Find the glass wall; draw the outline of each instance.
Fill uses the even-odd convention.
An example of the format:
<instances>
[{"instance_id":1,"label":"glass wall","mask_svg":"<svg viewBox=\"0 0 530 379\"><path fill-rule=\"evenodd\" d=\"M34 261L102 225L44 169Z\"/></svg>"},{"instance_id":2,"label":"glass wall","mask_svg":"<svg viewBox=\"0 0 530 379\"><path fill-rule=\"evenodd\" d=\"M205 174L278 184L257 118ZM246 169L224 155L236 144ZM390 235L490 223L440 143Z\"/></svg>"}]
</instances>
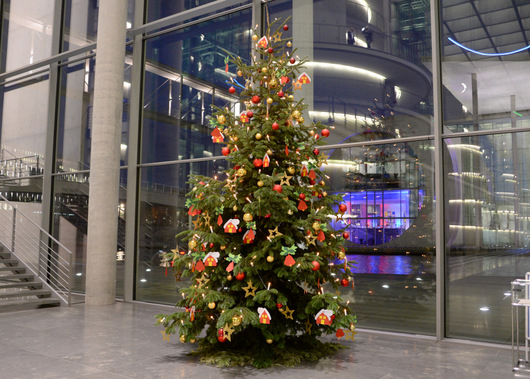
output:
<instances>
[{"instance_id":1,"label":"glass wall","mask_svg":"<svg viewBox=\"0 0 530 379\"><path fill-rule=\"evenodd\" d=\"M447 282L447 335L451 337L468 338L506 343L511 339L510 298L506 293L512 280L523 277L530 268L530 257L528 251L528 210L527 133L513 133L517 128L529 128L530 93L523 84L530 76L526 68L529 58L526 39L529 4L513 2L483 2L451 1L444 2L441 11L444 28L442 36L443 54L442 70L444 115L444 182L446 254L448 259ZM505 129L507 134L488 134L488 130ZM451 133L469 133L469 137L451 138Z\"/></svg>"},{"instance_id":2,"label":"glass wall","mask_svg":"<svg viewBox=\"0 0 530 379\"><path fill-rule=\"evenodd\" d=\"M216 175L227 167L219 144L213 142L209 122L213 106L228 107L238 112L240 100L228 92L230 78L236 76L234 65L224 62L229 53L250 62L253 12L260 11L264 21L292 16L282 36L291 38L298 57L309 60L304 69L312 81L295 95L309 106L303 118L324 123L330 129L327 172L331 179L330 192L341 194L347 207L345 221L333 220L334 225L348 228L346 247L349 259L357 262L354 288L341 288L342 295L352 302L360 327L435 335L436 257L446 261L446 309L445 336L506 343L510 336L508 283L530 271L528 224L526 141L530 128L530 93L526 88L530 5L523 2L474 2L454 0L441 1L442 35L431 35L431 1L421 0L279 0L262 3L247 0L220 2L204 0L151 0L144 2L129 0L128 39L139 33L143 36L126 46L122 127L117 258L117 295L132 294L138 300L173 304L177 299L175 277L160 266L160 252L179 247L174 235L191 226L185 205L188 174ZM52 214L52 231L75 254L75 290L84 291L93 94L96 52L75 52L96 40L98 2L90 0L1 0L2 14L0 69L0 86L0 191L35 215ZM433 116L433 87L439 84L432 76L431 42L434 36L442 41L443 126L435 124ZM61 40L61 51L72 52L71 58L54 57L53 64L43 67L34 63L51 56L51 40ZM54 134L54 173L45 173L43 166L47 137ZM124 256L135 256L134 288L124 288ZM135 235L125 235L125 218L129 209L137 208ZM141 73L132 72L132 47L144 57ZM443 225L434 225L436 198L444 205ZM55 4L60 4L63 30L53 30ZM441 171L443 194L434 192L434 176ZM435 162L435 138L443 147L443 160ZM146 25L132 25L133 14L141 10ZM137 207L126 203L128 187L135 194ZM435 241L434 229L444 228L445 241ZM27 70L16 81L10 72L27 65ZM53 186L45 189L46 175L52 175ZM41 197L52 190L50 205ZM56 110L48 100L58 98ZM435 127L442 129L442 136L434 135ZM125 252L126 241L135 251ZM127 178L128 169L139 177ZM186 17L170 23L180 13ZM435 252L434 245L446 247Z\"/></svg>"}]
</instances>

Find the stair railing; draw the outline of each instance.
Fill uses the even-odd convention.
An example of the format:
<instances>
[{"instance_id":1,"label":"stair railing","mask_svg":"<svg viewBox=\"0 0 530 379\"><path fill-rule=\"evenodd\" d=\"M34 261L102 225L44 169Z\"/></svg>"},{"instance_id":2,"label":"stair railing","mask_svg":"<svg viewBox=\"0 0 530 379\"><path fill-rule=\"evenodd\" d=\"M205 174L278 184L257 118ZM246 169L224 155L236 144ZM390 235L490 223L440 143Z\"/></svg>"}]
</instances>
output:
<instances>
[{"instance_id":1,"label":"stair railing","mask_svg":"<svg viewBox=\"0 0 530 379\"><path fill-rule=\"evenodd\" d=\"M42 280L55 294L59 298L69 306L72 302L71 292L73 280L73 253L67 248L30 218L23 213L12 203L0 193L0 242L36 276Z\"/></svg>"}]
</instances>

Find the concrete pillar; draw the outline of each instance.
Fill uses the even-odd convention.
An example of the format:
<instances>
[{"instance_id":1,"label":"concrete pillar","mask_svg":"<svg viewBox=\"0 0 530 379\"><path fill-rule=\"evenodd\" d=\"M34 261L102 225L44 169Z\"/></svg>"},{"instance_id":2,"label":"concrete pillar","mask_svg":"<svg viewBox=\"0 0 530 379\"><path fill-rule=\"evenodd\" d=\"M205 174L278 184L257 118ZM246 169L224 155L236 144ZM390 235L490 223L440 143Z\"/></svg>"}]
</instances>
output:
<instances>
[{"instance_id":1,"label":"concrete pillar","mask_svg":"<svg viewBox=\"0 0 530 379\"><path fill-rule=\"evenodd\" d=\"M296 54L300 59L307 58L309 62L314 62L313 35L314 24L313 9L313 1L301 0L293 0L292 6L293 10L292 26L293 34L293 48L297 49ZM308 125L312 120L308 112L314 110L314 87L315 89L313 70L313 66L305 66L299 73L306 72L313 82L309 85L303 85L301 90L294 91L294 96L296 101L304 98L304 103L308 107L304 112L303 116Z\"/></svg>"},{"instance_id":2,"label":"concrete pillar","mask_svg":"<svg viewBox=\"0 0 530 379\"><path fill-rule=\"evenodd\" d=\"M99 1L99 13L93 113L90 178L86 281L86 305L105 305L115 303L115 293L117 237L120 143L122 120L125 45L126 29L127 0Z\"/></svg>"}]
</instances>

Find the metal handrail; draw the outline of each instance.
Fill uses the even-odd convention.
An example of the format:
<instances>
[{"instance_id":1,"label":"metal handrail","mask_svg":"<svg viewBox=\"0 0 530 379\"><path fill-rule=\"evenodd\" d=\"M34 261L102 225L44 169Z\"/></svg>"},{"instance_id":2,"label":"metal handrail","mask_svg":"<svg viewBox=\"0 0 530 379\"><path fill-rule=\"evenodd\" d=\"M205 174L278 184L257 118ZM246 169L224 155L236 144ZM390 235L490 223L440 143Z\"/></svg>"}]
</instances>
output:
<instances>
[{"instance_id":1,"label":"metal handrail","mask_svg":"<svg viewBox=\"0 0 530 379\"><path fill-rule=\"evenodd\" d=\"M73 278L73 254L70 250L23 213L12 203L0 193L0 214L0 242L36 276L44 282L55 294L59 298L68 305L72 304L71 293Z\"/></svg>"}]
</instances>

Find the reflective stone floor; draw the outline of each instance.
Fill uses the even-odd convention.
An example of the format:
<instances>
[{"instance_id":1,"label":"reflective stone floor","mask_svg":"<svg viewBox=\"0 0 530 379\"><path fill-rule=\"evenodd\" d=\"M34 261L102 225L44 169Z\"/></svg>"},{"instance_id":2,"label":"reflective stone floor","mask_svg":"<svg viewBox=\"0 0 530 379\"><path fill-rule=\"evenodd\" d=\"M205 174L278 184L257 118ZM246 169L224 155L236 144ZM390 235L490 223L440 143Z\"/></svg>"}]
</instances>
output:
<instances>
[{"instance_id":1,"label":"reflective stone floor","mask_svg":"<svg viewBox=\"0 0 530 379\"><path fill-rule=\"evenodd\" d=\"M52 308L0 314L0 378L111 378L263 378L304 379L325 377L332 378L388 379L407 378L466 378L495 379L516 377L511 370L511 349L507 346L464 343L448 340L437 343L426 337L415 338L408 336L360 330L354 342L349 340L342 342L349 347L335 356L316 363L287 369L277 368L259 370L251 368L217 368L200 364L197 359L186 355L193 345L181 344L174 335L169 342L163 340L160 327L155 326L155 314L171 312L172 307L137 303L117 303L110 306L87 306L80 304L69 307Z\"/></svg>"}]
</instances>

